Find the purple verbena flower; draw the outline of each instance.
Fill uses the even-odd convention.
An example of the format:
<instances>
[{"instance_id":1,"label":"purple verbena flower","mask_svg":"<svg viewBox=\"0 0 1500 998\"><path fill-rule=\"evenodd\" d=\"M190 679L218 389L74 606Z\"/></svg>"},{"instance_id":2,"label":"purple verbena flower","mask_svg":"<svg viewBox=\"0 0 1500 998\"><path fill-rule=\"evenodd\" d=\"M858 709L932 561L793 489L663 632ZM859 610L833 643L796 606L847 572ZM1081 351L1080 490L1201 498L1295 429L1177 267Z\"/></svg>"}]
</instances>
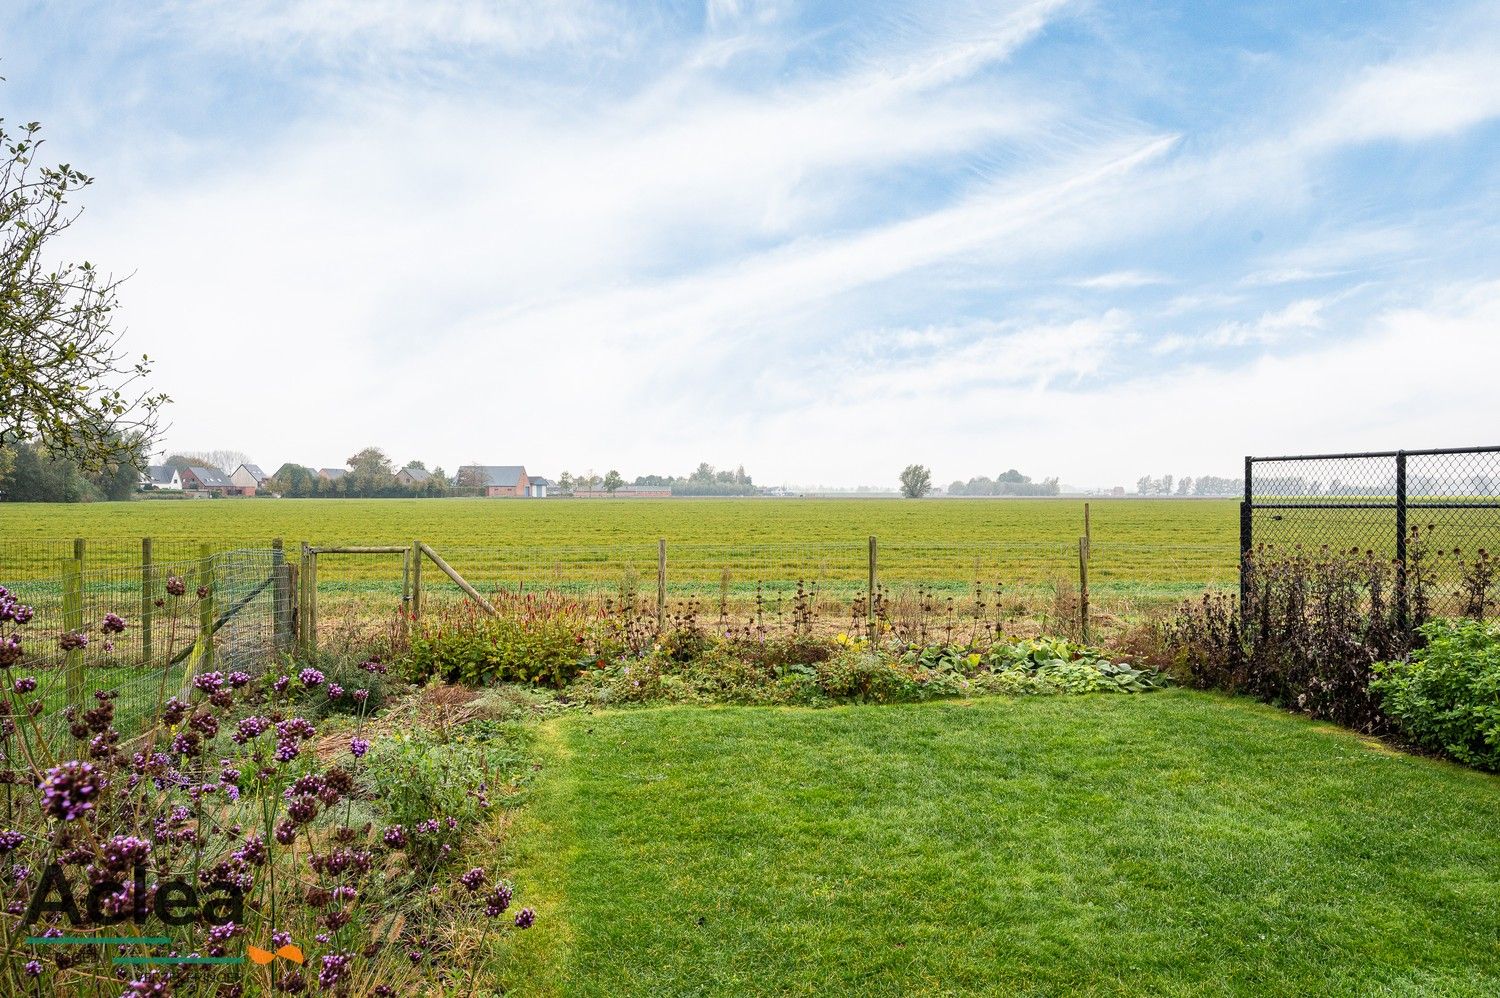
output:
<instances>
[{"instance_id":1,"label":"purple verbena flower","mask_svg":"<svg viewBox=\"0 0 1500 998\"><path fill-rule=\"evenodd\" d=\"M324 673L314 668L309 667L301 670L298 677L300 682L305 686L311 688L321 685L325 679Z\"/></svg>"},{"instance_id":2,"label":"purple verbena flower","mask_svg":"<svg viewBox=\"0 0 1500 998\"><path fill-rule=\"evenodd\" d=\"M524 929L530 928L535 923L535 913L533 909L527 907L521 909L515 917L515 924L517 928Z\"/></svg>"},{"instance_id":3,"label":"purple verbena flower","mask_svg":"<svg viewBox=\"0 0 1500 998\"><path fill-rule=\"evenodd\" d=\"M92 810L105 785L103 777L91 763L76 761L68 761L48 771L41 785L41 808L46 815L65 821L74 821Z\"/></svg>"},{"instance_id":4,"label":"purple verbena flower","mask_svg":"<svg viewBox=\"0 0 1500 998\"><path fill-rule=\"evenodd\" d=\"M356 758L360 758L364 756L371 746L368 740L358 736L353 736L350 741L349 746L351 754Z\"/></svg>"}]
</instances>

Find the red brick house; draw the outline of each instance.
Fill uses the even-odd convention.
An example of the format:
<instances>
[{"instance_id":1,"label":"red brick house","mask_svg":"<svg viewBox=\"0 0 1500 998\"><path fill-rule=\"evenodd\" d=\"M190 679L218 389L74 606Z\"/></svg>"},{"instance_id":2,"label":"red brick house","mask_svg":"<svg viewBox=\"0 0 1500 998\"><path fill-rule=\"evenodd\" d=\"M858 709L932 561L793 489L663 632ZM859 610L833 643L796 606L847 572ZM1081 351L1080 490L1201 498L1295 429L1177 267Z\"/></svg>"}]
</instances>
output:
<instances>
[{"instance_id":1,"label":"red brick house","mask_svg":"<svg viewBox=\"0 0 1500 998\"><path fill-rule=\"evenodd\" d=\"M485 497L527 497L529 493L529 478L523 466L484 466L471 465L460 467L458 480L461 484L483 488Z\"/></svg>"}]
</instances>

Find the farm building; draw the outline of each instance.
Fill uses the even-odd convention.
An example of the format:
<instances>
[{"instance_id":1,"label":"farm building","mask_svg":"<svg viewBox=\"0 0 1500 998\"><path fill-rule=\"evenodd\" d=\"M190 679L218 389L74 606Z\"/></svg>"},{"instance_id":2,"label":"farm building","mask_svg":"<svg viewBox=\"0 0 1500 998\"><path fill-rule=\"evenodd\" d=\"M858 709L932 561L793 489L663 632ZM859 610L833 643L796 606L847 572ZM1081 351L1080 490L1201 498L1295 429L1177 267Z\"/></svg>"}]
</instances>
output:
<instances>
[{"instance_id":1,"label":"farm building","mask_svg":"<svg viewBox=\"0 0 1500 998\"><path fill-rule=\"evenodd\" d=\"M639 485L623 485L611 492L603 488L589 489L575 489L572 494L577 498L669 498L673 494L670 486Z\"/></svg>"},{"instance_id":2,"label":"farm building","mask_svg":"<svg viewBox=\"0 0 1500 998\"><path fill-rule=\"evenodd\" d=\"M330 481L337 481L342 479L347 476L348 470L344 468L320 468L317 473L320 478Z\"/></svg>"},{"instance_id":3,"label":"farm building","mask_svg":"<svg viewBox=\"0 0 1500 998\"><path fill-rule=\"evenodd\" d=\"M176 468L166 465L151 465L141 476L140 483L142 488L147 488L163 491L181 491L183 487L181 477Z\"/></svg>"},{"instance_id":4,"label":"farm building","mask_svg":"<svg viewBox=\"0 0 1500 998\"><path fill-rule=\"evenodd\" d=\"M183 490L206 493L210 495L223 495L232 494L236 488L227 476L219 468L207 468L199 466L192 466L181 470L180 475Z\"/></svg>"},{"instance_id":5,"label":"farm building","mask_svg":"<svg viewBox=\"0 0 1500 998\"><path fill-rule=\"evenodd\" d=\"M529 497L529 479L523 466L489 466L467 465L460 468L458 481L482 488L486 497Z\"/></svg>"},{"instance_id":6,"label":"farm building","mask_svg":"<svg viewBox=\"0 0 1500 998\"><path fill-rule=\"evenodd\" d=\"M240 495L254 495L269 477L256 464L240 464L229 477L232 484L237 488Z\"/></svg>"},{"instance_id":7,"label":"farm building","mask_svg":"<svg viewBox=\"0 0 1500 998\"><path fill-rule=\"evenodd\" d=\"M431 474L423 469L412 467L406 467L396 473L395 478L398 483L409 486L425 485L431 478Z\"/></svg>"},{"instance_id":8,"label":"farm building","mask_svg":"<svg viewBox=\"0 0 1500 998\"><path fill-rule=\"evenodd\" d=\"M547 498L548 491L552 484L548 479L528 476L528 485L527 496L533 498Z\"/></svg>"}]
</instances>

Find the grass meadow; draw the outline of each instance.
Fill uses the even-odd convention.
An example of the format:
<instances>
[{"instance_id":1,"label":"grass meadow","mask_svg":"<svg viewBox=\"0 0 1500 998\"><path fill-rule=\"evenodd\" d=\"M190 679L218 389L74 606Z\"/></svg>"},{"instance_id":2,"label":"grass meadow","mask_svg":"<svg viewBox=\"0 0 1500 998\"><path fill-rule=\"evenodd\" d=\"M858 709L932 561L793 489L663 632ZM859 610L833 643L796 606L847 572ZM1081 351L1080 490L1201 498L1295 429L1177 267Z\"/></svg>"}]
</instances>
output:
<instances>
[{"instance_id":1,"label":"grass meadow","mask_svg":"<svg viewBox=\"0 0 1500 998\"><path fill-rule=\"evenodd\" d=\"M1450 764L1395 753L1373 740L1233 698L1178 690L1144 696L1047 697L831 709L671 708L572 716L542 726L545 764L512 840L519 888L549 916L511 952L505 982L523 994L1118 995L1494 995L1500 988L1500 780Z\"/></svg>"}]
</instances>

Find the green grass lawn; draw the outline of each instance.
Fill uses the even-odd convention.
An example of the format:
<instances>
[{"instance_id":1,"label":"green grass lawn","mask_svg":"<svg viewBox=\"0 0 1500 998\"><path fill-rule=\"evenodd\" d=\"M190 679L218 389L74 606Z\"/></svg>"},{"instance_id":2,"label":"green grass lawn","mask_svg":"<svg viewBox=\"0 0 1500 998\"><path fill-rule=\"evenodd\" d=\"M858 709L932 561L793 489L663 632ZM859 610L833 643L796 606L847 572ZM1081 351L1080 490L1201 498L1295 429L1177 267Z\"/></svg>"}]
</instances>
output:
<instances>
[{"instance_id":1,"label":"green grass lawn","mask_svg":"<svg viewBox=\"0 0 1500 998\"><path fill-rule=\"evenodd\" d=\"M1147 696L1087 696L808 710L672 708L574 716L543 727L547 764L515 834L519 902L539 909L537 929L517 937L503 975L518 993L607 995L808 994L1149 994L1494 995L1500 992L1500 780L1449 764L1398 754L1366 739L1238 700L1176 690Z\"/></svg>"}]
</instances>

